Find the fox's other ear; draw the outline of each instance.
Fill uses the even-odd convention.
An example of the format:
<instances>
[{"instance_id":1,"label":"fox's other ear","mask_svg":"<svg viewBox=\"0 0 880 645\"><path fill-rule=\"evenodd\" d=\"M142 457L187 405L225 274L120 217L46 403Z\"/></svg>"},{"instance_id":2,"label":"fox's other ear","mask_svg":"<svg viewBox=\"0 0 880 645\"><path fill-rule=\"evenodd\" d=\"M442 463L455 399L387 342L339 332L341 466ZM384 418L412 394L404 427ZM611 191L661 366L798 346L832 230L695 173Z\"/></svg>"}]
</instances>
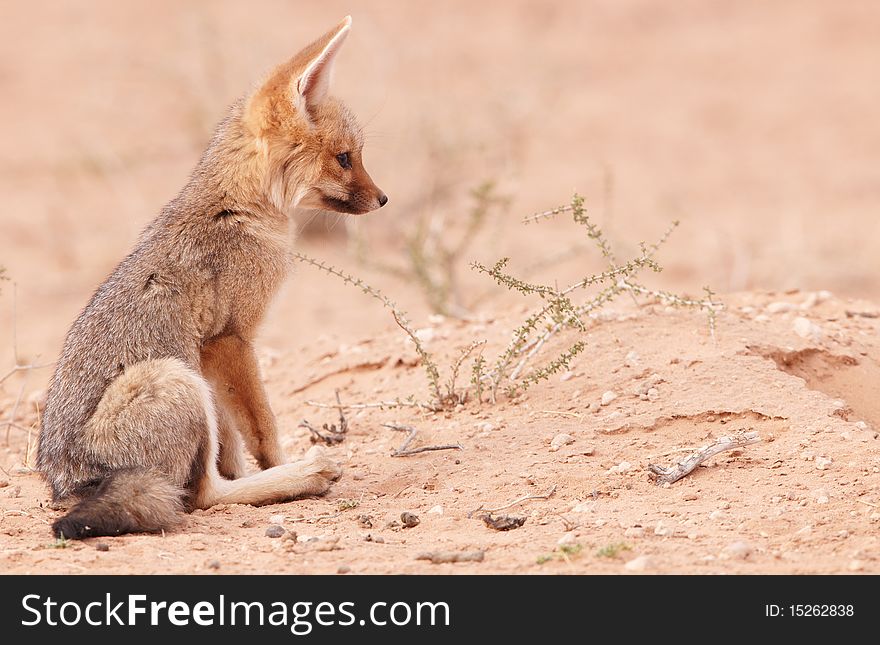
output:
<instances>
[{"instance_id":1,"label":"fox's other ear","mask_svg":"<svg viewBox=\"0 0 880 645\"><path fill-rule=\"evenodd\" d=\"M336 27L309 46L302 54L311 55L311 59L302 73L298 78L293 79L293 94L297 102L297 107L303 107L307 110L311 107L318 105L325 100L329 92L330 81L335 59L351 28L352 20L350 16L346 16Z\"/></svg>"}]
</instances>

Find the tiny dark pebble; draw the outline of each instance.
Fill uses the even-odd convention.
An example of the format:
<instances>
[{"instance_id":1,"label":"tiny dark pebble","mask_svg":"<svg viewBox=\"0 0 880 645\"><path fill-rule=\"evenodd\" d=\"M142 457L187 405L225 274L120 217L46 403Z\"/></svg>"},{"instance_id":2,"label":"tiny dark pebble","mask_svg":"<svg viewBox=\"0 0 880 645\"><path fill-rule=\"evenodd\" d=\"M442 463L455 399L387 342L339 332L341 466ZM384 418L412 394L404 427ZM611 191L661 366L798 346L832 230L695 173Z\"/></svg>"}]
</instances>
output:
<instances>
[{"instance_id":1,"label":"tiny dark pebble","mask_svg":"<svg viewBox=\"0 0 880 645\"><path fill-rule=\"evenodd\" d=\"M109 545L105 543L101 542L100 542L95 545L96 550L101 552L105 552L109 551Z\"/></svg>"},{"instance_id":2,"label":"tiny dark pebble","mask_svg":"<svg viewBox=\"0 0 880 645\"><path fill-rule=\"evenodd\" d=\"M454 462L455 465L459 465L461 464L461 460L460 459L456 459Z\"/></svg>"},{"instance_id":3,"label":"tiny dark pebble","mask_svg":"<svg viewBox=\"0 0 880 645\"><path fill-rule=\"evenodd\" d=\"M412 528L420 524L420 520L418 516L412 513L408 512L403 512L400 517L400 520L404 527L405 528Z\"/></svg>"},{"instance_id":4,"label":"tiny dark pebble","mask_svg":"<svg viewBox=\"0 0 880 645\"><path fill-rule=\"evenodd\" d=\"M338 567L337 573L340 574L345 574L349 573L352 569L348 566L343 566L345 565Z\"/></svg>"},{"instance_id":5,"label":"tiny dark pebble","mask_svg":"<svg viewBox=\"0 0 880 645\"><path fill-rule=\"evenodd\" d=\"M270 538L279 538L283 536L285 532L284 528L278 525L271 525L265 530L265 535Z\"/></svg>"},{"instance_id":6,"label":"tiny dark pebble","mask_svg":"<svg viewBox=\"0 0 880 645\"><path fill-rule=\"evenodd\" d=\"M211 560L206 566L210 569L216 570L220 568L221 564L218 560Z\"/></svg>"}]
</instances>

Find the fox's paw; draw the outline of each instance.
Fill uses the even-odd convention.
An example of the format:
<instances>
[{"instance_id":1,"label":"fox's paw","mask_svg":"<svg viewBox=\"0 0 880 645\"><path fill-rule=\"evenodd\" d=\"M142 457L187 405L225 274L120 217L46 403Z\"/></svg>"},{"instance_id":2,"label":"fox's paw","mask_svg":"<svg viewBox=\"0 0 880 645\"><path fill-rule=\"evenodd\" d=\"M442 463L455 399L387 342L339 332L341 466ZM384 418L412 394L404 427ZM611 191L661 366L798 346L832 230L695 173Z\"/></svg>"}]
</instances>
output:
<instances>
[{"instance_id":1,"label":"fox's paw","mask_svg":"<svg viewBox=\"0 0 880 645\"><path fill-rule=\"evenodd\" d=\"M312 446L305 454L300 462L322 476L332 481L338 480L342 473L342 469L337 462L333 461L323 448L316 446Z\"/></svg>"},{"instance_id":2,"label":"fox's paw","mask_svg":"<svg viewBox=\"0 0 880 645\"><path fill-rule=\"evenodd\" d=\"M289 497L299 497L324 494L335 480L341 476L341 468L320 447L312 447L302 459L279 467L284 470L289 478Z\"/></svg>"}]
</instances>

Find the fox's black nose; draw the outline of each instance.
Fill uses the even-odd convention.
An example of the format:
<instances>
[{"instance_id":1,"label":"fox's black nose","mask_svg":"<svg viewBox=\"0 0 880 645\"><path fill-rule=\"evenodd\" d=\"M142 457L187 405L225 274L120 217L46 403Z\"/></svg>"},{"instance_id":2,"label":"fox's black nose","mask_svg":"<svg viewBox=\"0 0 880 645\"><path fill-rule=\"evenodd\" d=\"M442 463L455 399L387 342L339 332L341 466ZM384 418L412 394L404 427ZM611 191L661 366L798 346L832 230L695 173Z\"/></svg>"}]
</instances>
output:
<instances>
[{"instance_id":1,"label":"fox's black nose","mask_svg":"<svg viewBox=\"0 0 880 645\"><path fill-rule=\"evenodd\" d=\"M388 201L388 196L383 193L381 193L378 198L378 200L380 207L384 206Z\"/></svg>"}]
</instances>

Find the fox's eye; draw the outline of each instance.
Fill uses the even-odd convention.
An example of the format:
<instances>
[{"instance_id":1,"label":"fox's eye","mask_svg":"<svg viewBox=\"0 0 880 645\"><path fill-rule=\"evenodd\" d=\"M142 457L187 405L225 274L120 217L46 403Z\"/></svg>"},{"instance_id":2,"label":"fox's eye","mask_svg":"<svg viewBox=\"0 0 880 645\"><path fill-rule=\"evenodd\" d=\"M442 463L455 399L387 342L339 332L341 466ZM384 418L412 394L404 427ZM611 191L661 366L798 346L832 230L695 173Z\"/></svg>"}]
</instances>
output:
<instances>
[{"instance_id":1,"label":"fox's eye","mask_svg":"<svg viewBox=\"0 0 880 645\"><path fill-rule=\"evenodd\" d=\"M341 153L335 156L340 165L344 169L351 169L351 164L349 156L349 153Z\"/></svg>"}]
</instances>

